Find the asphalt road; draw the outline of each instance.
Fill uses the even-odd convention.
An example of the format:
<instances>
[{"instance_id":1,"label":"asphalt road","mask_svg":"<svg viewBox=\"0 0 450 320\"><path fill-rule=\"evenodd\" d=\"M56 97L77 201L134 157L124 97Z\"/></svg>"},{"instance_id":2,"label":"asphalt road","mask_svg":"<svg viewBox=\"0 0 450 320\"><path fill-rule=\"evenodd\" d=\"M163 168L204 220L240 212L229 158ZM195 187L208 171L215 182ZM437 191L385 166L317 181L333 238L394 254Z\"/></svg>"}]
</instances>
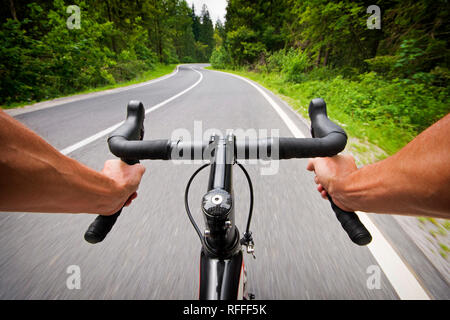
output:
<instances>
[{"instance_id":1,"label":"asphalt road","mask_svg":"<svg viewBox=\"0 0 450 320\"><path fill-rule=\"evenodd\" d=\"M139 197L125 210L103 244L91 245L84 241L83 233L95 216L84 214L77 215L24 213L0 213L0 299L196 299L198 294L198 269L200 246L197 236L185 213L183 199L185 184L199 164L175 164L169 161L142 162L148 168L139 190ZM387 276L382 271L378 288L369 288L367 284L369 277L368 268L379 264L368 248L354 245L341 228L329 206L316 192L312 174L305 170L306 160L279 161L278 174L261 176L260 165L247 165L255 188L255 203L252 230L255 238L256 260L246 254L250 291L259 299L399 299L398 293ZM185 92L148 114L145 121L146 139L169 138L176 129L185 129L193 133L195 124L223 133L228 129L278 129L280 136L293 136L286 125L262 95L248 83L226 74L202 69L200 64L180 66L177 73L164 80L106 95L94 96L52 107L17 115L17 119L35 131L58 149L62 150L124 120L128 100L141 100L148 109L180 93ZM380 218L371 216L420 282L431 298L448 299L449 287L429 264L394 220L387 216ZM105 136L78 148L68 155L100 171L105 160L113 157L108 151ZM245 178L239 170L234 170L234 182L237 224L243 231L248 205L248 194ZM207 173L203 172L192 184L190 202L196 209L207 186ZM67 286L67 268L73 265L80 266L81 288L69 290ZM274 95L266 91L281 107L300 130L308 137L309 130L305 123ZM194 210L198 223L202 222L198 209Z\"/></svg>"}]
</instances>

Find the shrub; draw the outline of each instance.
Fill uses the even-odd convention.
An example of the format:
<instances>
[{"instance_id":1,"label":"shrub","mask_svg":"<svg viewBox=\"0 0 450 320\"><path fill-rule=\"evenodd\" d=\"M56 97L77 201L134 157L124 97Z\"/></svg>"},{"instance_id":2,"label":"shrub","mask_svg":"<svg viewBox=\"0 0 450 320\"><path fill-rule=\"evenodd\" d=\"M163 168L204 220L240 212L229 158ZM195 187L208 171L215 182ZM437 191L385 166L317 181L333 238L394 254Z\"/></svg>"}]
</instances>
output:
<instances>
[{"instance_id":1,"label":"shrub","mask_svg":"<svg viewBox=\"0 0 450 320\"><path fill-rule=\"evenodd\" d=\"M283 49L272 53L267 59L267 67L269 72L281 72L281 71L283 67L284 61L286 57L286 50Z\"/></svg>"},{"instance_id":2,"label":"shrub","mask_svg":"<svg viewBox=\"0 0 450 320\"><path fill-rule=\"evenodd\" d=\"M309 58L306 52L305 52L300 49L295 49L291 48L288 50L280 50L271 54L267 59L267 67L269 71L274 72L281 72L285 77L287 81L299 83L307 79L305 73L312 66Z\"/></svg>"},{"instance_id":3,"label":"shrub","mask_svg":"<svg viewBox=\"0 0 450 320\"><path fill-rule=\"evenodd\" d=\"M118 82L125 81L133 79L145 71L149 69L145 62L140 60L133 60L129 61L125 61L119 62L115 65L111 67L109 71L117 83Z\"/></svg>"},{"instance_id":4,"label":"shrub","mask_svg":"<svg viewBox=\"0 0 450 320\"><path fill-rule=\"evenodd\" d=\"M224 69L231 65L231 58L227 50L222 46L219 46L221 47L215 49L212 54L210 60L210 62L213 68Z\"/></svg>"},{"instance_id":5,"label":"shrub","mask_svg":"<svg viewBox=\"0 0 450 320\"><path fill-rule=\"evenodd\" d=\"M285 58L283 62L282 72L286 75L286 80L294 82L302 82L305 78L303 74L306 70L312 66L309 62L309 58L307 54L299 49L295 50L291 48L287 53Z\"/></svg>"},{"instance_id":6,"label":"shrub","mask_svg":"<svg viewBox=\"0 0 450 320\"><path fill-rule=\"evenodd\" d=\"M195 61L195 59L193 57L189 56L184 56L181 60L182 63L194 63Z\"/></svg>"},{"instance_id":7,"label":"shrub","mask_svg":"<svg viewBox=\"0 0 450 320\"><path fill-rule=\"evenodd\" d=\"M255 31L244 26L240 26L238 29L227 33L227 38L228 48L233 64L236 65L241 66L245 64L253 64L259 56L261 52L265 51L265 47L263 43L258 40L257 34Z\"/></svg>"},{"instance_id":8,"label":"shrub","mask_svg":"<svg viewBox=\"0 0 450 320\"><path fill-rule=\"evenodd\" d=\"M140 42L137 42L134 47L137 59L144 61L149 68L154 69L155 64L159 61L158 60L156 53L155 53L147 47Z\"/></svg>"},{"instance_id":9,"label":"shrub","mask_svg":"<svg viewBox=\"0 0 450 320\"><path fill-rule=\"evenodd\" d=\"M450 111L450 107L447 102L449 97L448 91L443 88L436 93L436 89L419 83L409 82L402 80L387 80L371 72L360 75L357 81L346 79L340 76L324 81L312 80L304 83L298 88L308 99L320 96L353 119L380 127L386 127L399 128L413 135L417 134L429 126Z\"/></svg>"},{"instance_id":10,"label":"shrub","mask_svg":"<svg viewBox=\"0 0 450 320\"><path fill-rule=\"evenodd\" d=\"M396 64L398 60L398 56L386 55L382 55L384 56L377 56L373 58L364 60L369 66L369 70L373 71L386 76L391 77L394 69L394 65Z\"/></svg>"}]
</instances>

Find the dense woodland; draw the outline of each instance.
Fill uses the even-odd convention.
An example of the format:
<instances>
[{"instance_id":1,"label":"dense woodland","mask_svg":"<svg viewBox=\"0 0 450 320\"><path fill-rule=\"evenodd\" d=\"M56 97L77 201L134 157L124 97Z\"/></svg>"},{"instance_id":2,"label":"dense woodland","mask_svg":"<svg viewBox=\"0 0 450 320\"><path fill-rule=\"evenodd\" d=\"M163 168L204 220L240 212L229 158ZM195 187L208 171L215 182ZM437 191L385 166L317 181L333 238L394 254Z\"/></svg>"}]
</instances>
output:
<instances>
[{"instance_id":1,"label":"dense woodland","mask_svg":"<svg viewBox=\"0 0 450 320\"><path fill-rule=\"evenodd\" d=\"M348 1L298 0L228 0L225 27L216 29L216 48L211 57L211 64L216 68L253 71L259 75L256 79L279 89L279 93L289 96L306 104L309 98L322 97L334 108L336 117L350 126L354 122L359 126L369 127L384 131L386 139L382 139L383 147L390 152L395 151L419 132L450 111L449 94L449 49L447 40L450 34L449 25L449 2L445 0ZM367 13L367 8L374 3L381 9L380 29L369 29L367 21L373 12ZM406 135L399 142L395 137L400 134ZM367 136L368 131L360 133Z\"/></svg>"},{"instance_id":2,"label":"dense woodland","mask_svg":"<svg viewBox=\"0 0 450 320\"><path fill-rule=\"evenodd\" d=\"M449 4L447 0L426 1L410 1L406 0L388 1L368 1L278 0L274 1L262 0L249 1L243 0L228 0L225 29L223 34L230 57L228 63L233 64L253 63L257 62L262 63L273 53L282 49L292 49L307 53L308 59L306 68L321 66L357 68L361 71L372 68L385 73L394 72L402 76L408 76L420 72L429 72L434 69L448 66L448 52L447 39L449 35ZM367 20L370 15L365 11L371 4L377 4L381 11L381 28L372 30L367 28Z\"/></svg>"},{"instance_id":3,"label":"dense woodland","mask_svg":"<svg viewBox=\"0 0 450 320\"><path fill-rule=\"evenodd\" d=\"M449 100L449 4L447 0L334 1L312 0L228 0L225 21L214 24L205 5L199 14L183 0L82 0L27 1L19 0L8 0L0 8L0 104L7 106L46 99L100 86L111 85L132 79L163 64L198 62L210 62L214 68L229 69L250 73L272 88L278 88L280 93L306 104L309 98L322 96L331 107L336 119L349 126L374 128L386 136L384 140L368 139L382 145L386 151L394 151L416 134L450 111ZM69 29L66 22L71 15L66 9L74 3L81 9L80 29ZM374 3L380 8L380 29L369 29L367 20L374 12L367 12L367 8ZM397 136L399 131L405 137L399 141L389 137ZM364 131L360 135L370 136L370 132Z\"/></svg>"},{"instance_id":4,"label":"dense woodland","mask_svg":"<svg viewBox=\"0 0 450 320\"><path fill-rule=\"evenodd\" d=\"M206 6L202 8L200 16L196 15L195 10L184 1L176 0L135 0L131 1L113 0L96 1L92 0L77 1L73 0L35 1L7 0L0 10L0 104L7 104L24 101L36 101L95 87L130 80L160 64L166 64L194 62L208 62L214 46L214 26ZM78 4L80 11L80 28L68 28L67 24L72 12L67 13L68 5Z\"/></svg>"}]
</instances>

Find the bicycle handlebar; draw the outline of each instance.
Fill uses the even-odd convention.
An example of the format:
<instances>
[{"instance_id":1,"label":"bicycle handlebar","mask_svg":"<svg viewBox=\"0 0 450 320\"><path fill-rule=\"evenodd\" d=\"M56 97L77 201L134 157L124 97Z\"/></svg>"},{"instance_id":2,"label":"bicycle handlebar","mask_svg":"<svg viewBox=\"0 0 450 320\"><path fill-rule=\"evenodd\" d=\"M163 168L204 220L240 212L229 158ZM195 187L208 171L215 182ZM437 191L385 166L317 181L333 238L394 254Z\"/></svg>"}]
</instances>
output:
<instances>
[{"instance_id":1,"label":"bicycle handlebar","mask_svg":"<svg viewBox=\"0 0 450 320\"><path fill-rule=\"evenodd\" d=\"M123 125L118 128L114 133L126 137L130 140L142 140L144 135L144 130L143 123L145 115L144 105L138 101L130 101L127 107L127 118ZM102 215L98 215L94 221L90 225L85 233L84 237L87 242L94 244L103 241L114 225L117 219L121 214L123 207L112 215L106 216ZM125 155L119 158L129 165L137 164L140 160L127 158Z\"/></svg>"},{"instance_id":2,"label":"bicycle handlebar","mask_svg":"<svg viewBox=\"0 0 450 320\"><path fill-rule=\"evenodd\" d=\"M328 119L326 112L326 106L323 99L313 99L310 104L309 111L311 122L311 131L314 138L271 138L241 141L236 140L236 159L272 159L276 160L296 158L305 158L334 156L344 149L347 141L347 135L343 129ZM182 159L198 160L209 159L209 157L205 157L205 151L209 147L209 142L187 142L180 140L173 141L164 139L140 141L136 138L143 129L143 123L145 112L143 105L136 101L131 101L128 106L127 119L122 126L112 133L108 139L108 143L111 153L123 159L134 159L138 160L147 159L157 160ZM271 152L275 149L279 152Z\"/></svg>"},{"instance_id":3,"label":"bicycle handlebar","mask_svg":"<svg viewBox=\"0 0 450 320\"><path fill-rule=\"evenodd\" d=\"M328 157L336 155L346 147L347 136L344 130L327 118L326 105L323 99L318 98L312 100L309 106L309 116L311 120L311 133L314 138L271 138L241 141L237 140L235 144L235 159L271 159L276 160L297 158ZM164 139L143 141L145 110L143 104L138 101L130 101L127 108L127 118L123 124L108 137L108 144L111 152L128 164L134 164L143 159L161 160L178 159L209 159L213 148L209 142L187 142L180 140L173 141ZM353 242L359 245L366 245L372 240L371 235L360 221L355 213L346 212L337 207L329 197L332 208L345 231ZM85 234L85 240L93 244L102 241L111 229L120 214L121 210L111 216L98 216L89 227Z\"/></svg>"},{"instance_id":4,"label":"bicycle handlebar","mask_svg":"<svg viewBox=\"0 0 450 320\"><path fill-rule=\"evenodd\" d=\"M343 129L328 119L326 109L326 105L323 99L312 99L309 110L309 115L311 119L311 133L313 137L327 137L326 146L334 152L338 150L335 154L339 153L340 151L344 149L347 141L347 137ZM372 236L359 219L355 212L351 212L345 211L335 205L330 196L328 194L328 199L335 214L341 225L353 242L361 246L369 244L372 240ZM338 144L342 142L339 138L331 133L336 133L345 135L345 141L343 146ZM320 108L320 112L311 112L311 104L315 105Z\"/></svg>"}]
</instances>

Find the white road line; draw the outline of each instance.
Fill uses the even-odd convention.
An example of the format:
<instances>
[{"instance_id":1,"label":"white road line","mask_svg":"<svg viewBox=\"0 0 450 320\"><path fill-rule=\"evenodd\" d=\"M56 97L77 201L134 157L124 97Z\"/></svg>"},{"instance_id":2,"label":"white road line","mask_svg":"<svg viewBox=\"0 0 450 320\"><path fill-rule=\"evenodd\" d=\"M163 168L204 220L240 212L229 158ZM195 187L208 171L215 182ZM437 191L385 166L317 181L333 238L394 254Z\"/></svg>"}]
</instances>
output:
<instances>
[{"instance_id":1,"label":"white road line","mask_svg":"<svg viewBox=\"0 0 450 320\"><path fill-rule=\"evenodd\" d=\"M359 218L372 235L373 239L371 243L367 246L390 282L400 299L405 300L429 300L430 297L406 264L400 257L366 213L358 212ZM303 138L305 137L301 131L276 102L260 87L251 81L247 79L237 75L224 72L220 72L238 78L246 82L255 88L265 98L278 114L296 138ZM220 71L211 70L219 73Z\"/></svg>"},{"instance_id":2,"label":"white road line","mask_svg":"<svg viewBox=\"0 0 450 320\"><path fill-rule=\"evenodd\" d=\"M122 124L125 122L123 121L121 122L116 124L110 127L91 136L87 138L72 145L61 150L60 151L62 154L67 155L76 150L82 147L87 145L92 142L110 133L116 129Z\"/></svg>"},{"instance_id":3,"label":"white road line","mask_svg":"<svg viewBox=\"0 0 450 320\"><path fill-rule=\"evenodd\" d=\"M243 77L233 74L214 70L210 70L208 71L220 72L225 74L231 76L238 78L246 82L252 86L265 98L278 114L285 123L295 137L299 138L303 138L305 137L301 131L287 115L282 109L267 93L254 83Z\"/></svg>"},{"instance_id":4,"label":"white road line","mask_svg":"<svg viewBox=\"0 0 450 320\"><path fill-rule=\"evenodd\" d=\"M401 258L368 216L366 213L358 212L357 213L361 221L371 233L373 238L372 242L367 246L397 293L402 300L430 300L430 297L421 285L411 270Z\"/></svg>"},{"instance_id":5,"label":"white road line","mask_svg":"<svg viewBox=\"0 0 450 320\"><path fill-rule=\"evenodd\" d=\"M200 75L198 81L188 88L166 100L158 104L147 110L146 110L145 114L152 112L168 103L182 95L189 91L199 84L202 80L203 78L203 74L200 72L196 70L191 67L190 69L194 71Z\"/></svg>"},{"instance_id":6,"label":"white road line","mask_svg":"<svg viewBox=\"0 0 450 320\"><path fill-rule=\"evenodd\" d=\"M62 154L67 155L76 150L83 147L100 138L110 133L119 127L124 121L116 124L87 138L80 141L72 145L61 150L60 151ZM194 71L200 75L199 79L191 86L175 95L152 107L146 110L145 113L146 114L150 113L158 109L177 98L191 90L195 87L201 82L203 78L203 74L196 70L191 67L190 69Z\"/></svg>"},{"instance_id":7,"label":"white road line","mask_svg":"<svg viewBox=\"0 0 450 320\"><path fill-rule=\"evenodd\" d=\"M85 100L97 97L121 92L153 84L170 78L177 74L181 65L177 65L176 69L171 73L167 75L141 83L117 88L100 91L84 94L79 94L67 97L57 98L53 100L40 102L30 105L19 108L11 109L3 110L8 114L14 117L23 114L36 111L55 107L69 103L79 101Z\"/></svg>"}]
</instances>

